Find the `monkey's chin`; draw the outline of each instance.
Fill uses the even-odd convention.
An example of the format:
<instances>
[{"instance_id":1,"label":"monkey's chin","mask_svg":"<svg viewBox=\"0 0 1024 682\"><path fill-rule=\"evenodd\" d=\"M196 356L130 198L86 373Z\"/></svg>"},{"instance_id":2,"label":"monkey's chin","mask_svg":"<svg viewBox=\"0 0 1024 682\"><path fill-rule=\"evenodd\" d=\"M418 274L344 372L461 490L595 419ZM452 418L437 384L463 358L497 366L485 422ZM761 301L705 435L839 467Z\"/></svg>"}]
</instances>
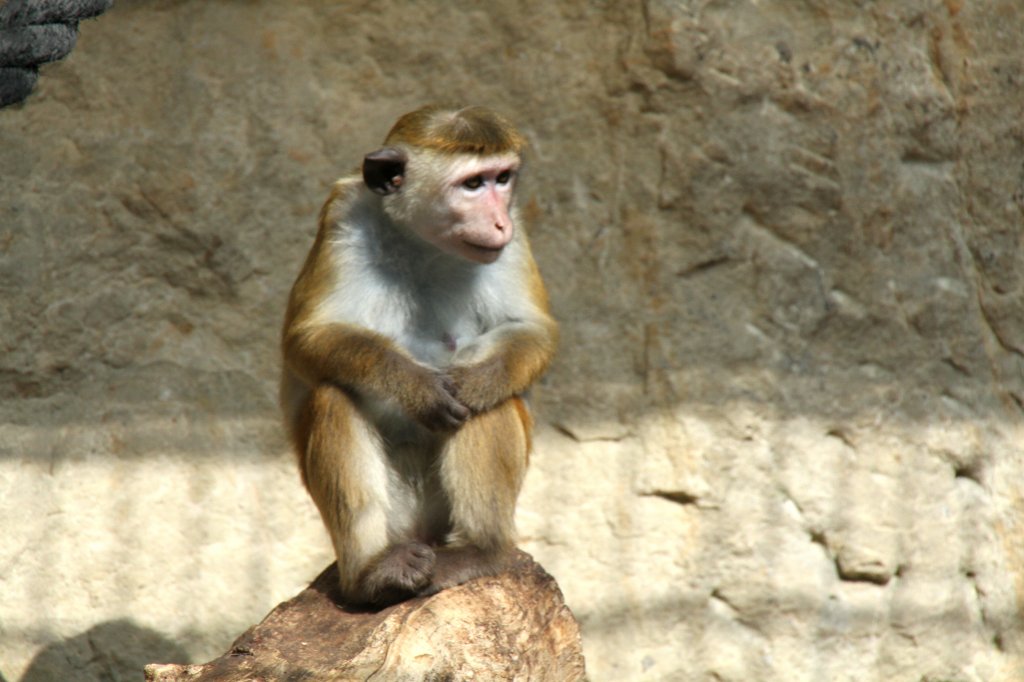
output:
<instances>
[{"instance_id":1,"label":"monkey's chin","mask_svg":"<svg viewBox=\"0 0 1024 682\"><path fill-rule=\"evenodd\" d=\"M469 242L463 242L462 255L467 259L482 264L489 264L497 261L504 249L504 246L498 247L488 247L476 245Z\"/></svg>"}]
</instances>

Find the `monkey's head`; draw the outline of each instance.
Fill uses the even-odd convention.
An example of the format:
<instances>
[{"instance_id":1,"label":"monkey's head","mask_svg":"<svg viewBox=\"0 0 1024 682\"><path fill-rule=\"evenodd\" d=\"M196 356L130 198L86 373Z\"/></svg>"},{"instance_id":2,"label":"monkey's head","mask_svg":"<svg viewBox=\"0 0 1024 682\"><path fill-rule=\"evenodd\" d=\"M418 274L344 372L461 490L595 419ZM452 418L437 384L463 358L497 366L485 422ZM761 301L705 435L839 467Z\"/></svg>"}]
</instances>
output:
<instances>
[{"instance_id":1,"label":"monkey's head","mask_svg":"<svg viewBox=\"0 0 1024 682\"><path fill-rule=\"evenodd\" d=\"M484 264L494 262L513 238L515 227L510 210L524 139L511 124L494 112L484 107L451 108L428 106L402 116L387 135L383 147L366 155L361 169L367 188L382 196L383 210L393 222L443 251L470 261Z\"/></svg>"}]
</instances>

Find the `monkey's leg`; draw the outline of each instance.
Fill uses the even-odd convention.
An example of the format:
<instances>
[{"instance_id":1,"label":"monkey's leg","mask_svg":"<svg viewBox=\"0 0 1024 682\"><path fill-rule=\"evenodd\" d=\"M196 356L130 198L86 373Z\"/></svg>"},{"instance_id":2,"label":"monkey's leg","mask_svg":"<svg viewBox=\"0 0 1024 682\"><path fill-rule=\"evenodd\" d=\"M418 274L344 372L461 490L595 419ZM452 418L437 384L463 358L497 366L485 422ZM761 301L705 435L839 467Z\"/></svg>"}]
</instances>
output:
<instances>
[{"instance_id":1,"label":"monkey's leg","mask_svg":"<svg viewBox=\"0 0 1024 682\"><path fill-rule=\"evenodd\" d=\"M305 447L300 450L300 461L304 481L323 518L336 552L342 595L351 602L372 603L395 600L413 593L428 583L434 564L434 551L422 543L411 542L389 546L389 511L392 507L390 477L387 458L381 438L374 425L363 416L349 397L339 388L325 383L314 390L296 430L296 440L301 442L305 435Z\"/></svg>"},{"instance_id":2,"label":"monkey's leg","mask_svg":"<svg viewBox=\"0 0 1024 682\"><path fill-rule=\"evenodd\" d=\"M481 575L490 575L501 571L515 544L514 514L516 501L525 475L529 452L531 420L525 404L518 398L512 398L492 409L473 418L451 437L442 453L441 470L442 484L451 504L452 531L447 546L438 550L431 590L443 589Z\"/></svg>"}]
</instances>

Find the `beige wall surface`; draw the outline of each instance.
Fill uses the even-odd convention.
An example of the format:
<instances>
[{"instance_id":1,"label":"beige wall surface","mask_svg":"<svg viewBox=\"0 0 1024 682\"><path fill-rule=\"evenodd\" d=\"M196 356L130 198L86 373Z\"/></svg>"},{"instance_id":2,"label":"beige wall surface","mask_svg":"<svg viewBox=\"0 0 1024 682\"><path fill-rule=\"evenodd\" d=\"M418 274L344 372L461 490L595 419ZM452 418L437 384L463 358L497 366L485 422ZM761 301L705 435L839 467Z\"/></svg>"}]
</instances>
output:
<instances>
[{"instance_id":1,"label":"beige wall surface","mask_svg":"<svg viewBox=\"0 0 1024 682\"><path fill-rule=\"evenodd\" d=\"M521 196L535 251L564 333L558 361L533 395L540 433L517 519L523 545L557 578L582 627L592 680L1010 682L1024 675L1024 5L1002 1L683 0L462 3L122 1L83 29L71 57L43 68L35 94L0 113L0 673L6 681L136 679L142 662L207 661L332 560L328 540L294 470L276 408L279 328L287 291L311 242L327 187L377 145L397 115L430 101L481 102L519 123L531 143Z\"/></svg>"}]
</instances>

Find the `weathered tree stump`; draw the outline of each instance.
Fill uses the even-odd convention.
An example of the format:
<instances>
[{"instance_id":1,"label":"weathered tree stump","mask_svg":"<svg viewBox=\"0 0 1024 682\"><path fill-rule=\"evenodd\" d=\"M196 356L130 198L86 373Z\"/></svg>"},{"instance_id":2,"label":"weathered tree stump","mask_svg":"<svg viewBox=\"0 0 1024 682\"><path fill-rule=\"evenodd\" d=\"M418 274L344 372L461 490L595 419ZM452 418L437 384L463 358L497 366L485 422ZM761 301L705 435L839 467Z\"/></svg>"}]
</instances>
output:
<instances>
[{"instance_id":1,"label":"weathered tree stump","mask_svg":"<svg viewBox=\"0 0 1024 682\"><path fill-rule=\"evenodd\" d=\"M514 564L500 576L477 579L427 598L417 598L377 611L361 611L341 605L335 599L336 567L332 564L296 597L277 606L264 620L241 635L226 654L204 665L150 664L144 669L147 682L214 682L297 680L312 682L327 680L582 680L585 675L579 628L553 578L526 554L520 551Z\"/></svg>"}]
</instances>

